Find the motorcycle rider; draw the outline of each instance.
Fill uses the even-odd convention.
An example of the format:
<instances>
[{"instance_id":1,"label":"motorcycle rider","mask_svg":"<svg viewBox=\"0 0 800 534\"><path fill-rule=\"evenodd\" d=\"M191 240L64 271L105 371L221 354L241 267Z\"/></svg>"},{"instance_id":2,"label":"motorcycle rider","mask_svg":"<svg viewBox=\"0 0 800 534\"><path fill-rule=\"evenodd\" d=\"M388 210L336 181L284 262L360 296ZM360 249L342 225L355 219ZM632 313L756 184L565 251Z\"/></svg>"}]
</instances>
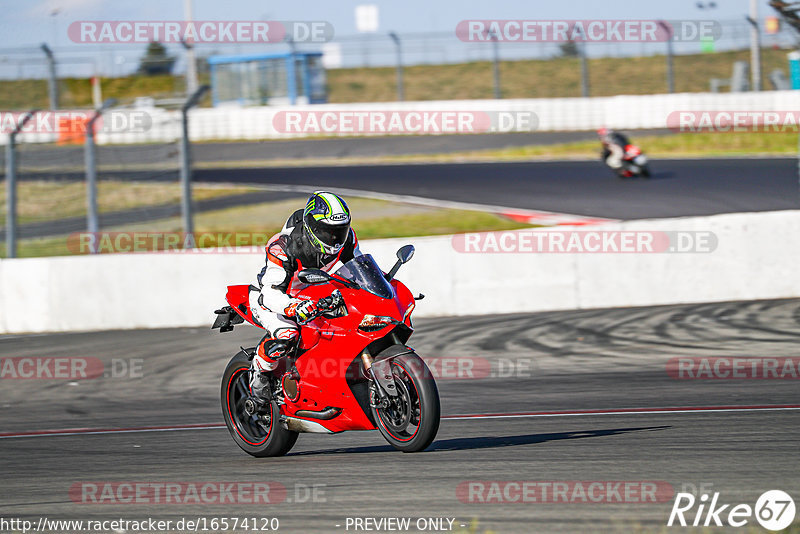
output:
<instances>
[{"instance_id":1,"label":"motorcycle rider","mask_svg":"<svg viewBox=\"0 0 800 534\"><path fill-rule=\"evenodd\" d=\"M631 144L629 139L625 135L610 129L600 128L597 132L603 145L602 158L607 165L616 171L623 167L623 159L625 155L625 148Z\"/></svg>"},{"instance_id":2,"label":"motorcycle rider","mask_svg":"<svg viewBox=\"0 0 800 534\"><path fill-rule=\"evenodd\" d=\"M298 272L309 267L331 272L354 257L361 255L355 233L350 227L351 219L350 211L343 199L330 192L316 191L308 200L304 209L297 210L289 218L281 231L267 242L265 265L257 277L258 286L251 286L250 297L250 307L255 318L266 330L266 334L258 344L251 368L251 389L254 395L263 399L269 395L263 389L268 383L268 373L276 368L278 360L287 354L297 341L299 333L298 321L303 322L314 316L318 308L313 301L289 297L287 293Z\"/></svg>"}]
</instances>

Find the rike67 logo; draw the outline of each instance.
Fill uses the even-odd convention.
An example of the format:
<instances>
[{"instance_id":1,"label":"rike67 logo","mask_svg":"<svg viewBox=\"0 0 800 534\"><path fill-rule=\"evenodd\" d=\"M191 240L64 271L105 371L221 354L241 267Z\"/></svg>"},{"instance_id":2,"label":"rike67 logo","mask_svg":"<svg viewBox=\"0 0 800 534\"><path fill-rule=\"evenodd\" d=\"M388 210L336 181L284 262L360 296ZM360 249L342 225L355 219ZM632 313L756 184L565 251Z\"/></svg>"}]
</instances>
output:
<instances>
[{"instance_id":1,"label":"rike67 logo","mask_svg":"<svg viewBox=\"0 0 800 534\"><path fill-rule=\"evenodd\" d=\"M698 499L691 493L677 493L668 521L667 526L699 527L720 526L741 527L746 525L754 518L762 528L772 531L785 530L793 521L796 513L795 504L791 496L780 490L770 490L762 494L757 500L754 507L744 503L735 505L721 503L719 492L715 492L709 501L709 494L703 493Z\"/></svg>"}]
</instances>

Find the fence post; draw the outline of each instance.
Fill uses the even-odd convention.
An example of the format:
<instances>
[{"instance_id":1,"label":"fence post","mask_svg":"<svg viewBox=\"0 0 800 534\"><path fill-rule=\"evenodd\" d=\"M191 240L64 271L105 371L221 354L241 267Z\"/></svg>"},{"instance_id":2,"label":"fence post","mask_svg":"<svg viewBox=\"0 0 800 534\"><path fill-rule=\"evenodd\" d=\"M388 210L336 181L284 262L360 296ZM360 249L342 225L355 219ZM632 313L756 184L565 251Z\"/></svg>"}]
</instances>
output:
<instances>
[{"instance_id":1,"label":"fence post","mask_svg":"<svg viewBox=\"0 0 800 534\"><path fill-rule=\"evenodd\" d=\"M758 4L757 0L750 0L750 15L746 18L751 25L750 47L751 49L751 67L752 91L761 91L761 87L762 75L761 76L760 31L758 21Z\"/></svg>"},{"instance_id":2,"label":"fence post","mask_svg":"<svg viewBox=\"0 0 800 534\"><path fill-rule=\"evenodd\" d=\"M399 36L394 32L390 32L389 36L394 42L396 46L397 67L396 65L397 73L397 97L398 101L404 101L403 70L401 42Z\"/></svg>"},{"instance_id":3,"label":"fence post","mask_svg":"<svg viewBox=\"0 0 800 534\"><path fill-rule=\"evenodd\" d=\"M188 125L188 111L197 104L202 96L210 89L210 85L204 84L197 89L184 103L181 108L182 131L180 147L181 160L180 177L182 193L181 202L181 206L184 234L185 234L184 247L192 249L195 248L193 220L192 205L191 172L191 160Z\"/></svg>"},{"instance_id":4,"label":"fence post","mask_svg":"<svg viewBox=\"0 0 800 534\"><path fill-rule=\"evenodd\" d=\"M587 99L590 95L590 90L588 66L587 51L587 41L586 36L582 29L577 28L581 35L580 55L581 61L581 80L582 96Z\"/></svg>"},{"instance_id":5,"label":"fence post","mask_svg":"<svg viewBox=\"0 0 800 534\"><path fill-rule=\"evenodd\" d=\"M501 99L502 95L500 78L499 63L499 47L498 38L495 32L489 30L488 35L492 41L493 49L493 68L494 90L494 99Z\"/></svg>"},{"instance_id":6,"label":"fence post","mask_svg":"<svg viewBox=\"0 0 800 534\"><path fill-rule=\"evenodd\" d=\"M663 21L658 21L658 25L662 27L668 35L667 44L667 55L666 59L667 63L667 77L668 93L675 93L674 82L673 57L673 31L670 25Z\"/></svg>"},{"instance_id":7,"label":"fence post","mask_svg":"<svg viewBox=\"0 0 800 534\"><path fill-rule=\"evenodd\" d=\"M46 56L48 65L49 76L48 80L49 100L50 109L54 110L58 109L58 95L56 69L56 62L52 50L44 43L40 46Z\"/></svg>"},{"instance_id":8,"label":"fence post","mask_svg":"<svg viewBox=\"0 0 800 534\"><path fill-rule=\"evenodd\" d=\"M6 258L14 258L17 256L16 233L17 206L16 189L16 175L17 171L16 154L16 136L38 110L32 110L25 115L13 131L9 132L8 137L8 142L6 146Z\"/></svg>"},{"instance_id":9,"label":"fence post","mask_svg":"<svg viewBox=\"0 0 800 534\"><path fill-rule=\"evenodd\" d=\"M186 68L186 94L190 95L197 90L198 84L196 61L195 56L194 39L190 38L181 42L185 50L185 58L187 63ZM192 12L192 0L184 0L184 20L188 23L192 23L193 19Z\"/></svg>"},{"instance_id":10,"label":"fence post","mask_svg":"<svg viewBox=\"0 0 800 534\"><path fill-rule=\"evenodd\" d=\"M97 184L94 125L96 121L101 117L103 112L116 104L116 99L107 99L95 112L94 116L88 121L86 128L85 149L84 153L85 159L85 170L87 193L87 231L91 235L90 244L90 253L97 253L97 234L99 230L99 222L97 202Z\"/></svg>"}]
</instances>

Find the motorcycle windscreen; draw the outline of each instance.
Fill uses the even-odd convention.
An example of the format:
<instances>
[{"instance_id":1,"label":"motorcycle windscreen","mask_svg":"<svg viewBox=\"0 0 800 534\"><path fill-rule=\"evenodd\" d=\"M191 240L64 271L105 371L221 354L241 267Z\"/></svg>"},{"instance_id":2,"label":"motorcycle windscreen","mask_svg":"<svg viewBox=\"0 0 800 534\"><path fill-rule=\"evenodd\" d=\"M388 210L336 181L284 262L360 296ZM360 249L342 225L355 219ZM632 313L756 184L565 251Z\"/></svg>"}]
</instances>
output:
<instances>
[{"instance_id":1,"label":"motorcycle windscreen","mask_svg":"<svg viewBox=\"0 0 800 534\"><path fill-rule=\"evenodd\" d=\"M362 288L377 296L388 299L394 298L394 292L392 286L386 279L383 273L371 255L367 254L366 255L356 256L341 267L334 274L342 278L356 282Z\"/></svg>"}]
</instances>

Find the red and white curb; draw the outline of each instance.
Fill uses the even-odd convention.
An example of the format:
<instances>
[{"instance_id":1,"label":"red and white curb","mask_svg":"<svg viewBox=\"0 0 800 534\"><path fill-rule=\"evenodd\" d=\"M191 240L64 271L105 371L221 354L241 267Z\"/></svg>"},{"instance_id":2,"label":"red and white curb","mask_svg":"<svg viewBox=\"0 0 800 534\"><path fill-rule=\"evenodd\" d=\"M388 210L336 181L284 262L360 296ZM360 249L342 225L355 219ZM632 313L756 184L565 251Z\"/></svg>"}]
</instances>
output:
<instances>
[{"instance_id":1,"label":"red and white curb","mask_svg":"<svg viewBox=\"0 0 800 534\"><path fill-rule=\"evenodd\" d=\"M518 210L514 211L503 211L498 214L513 220L533 225L552 226L579 226L619 222L616 220L596 217L592 217L569 214L551 212L535 211Z\"/></svg>"},{"instance_id":2,"label":"red and white curb","mask_svg":"<svg viewBox=\"0 0 800 534\"><path fill-rule=\"evenodd\" d=\"M496 214L520 222L527 224L546 226L578 226L618 222L617 220L605 218L538 210L532 210L474 203L462 202L428 198L410 195L402 195L337 187L336 192L345 195L418 205L435 208L443 208L486 212ZM308 190L325 189L321 186L305 185L285 185L271 184L262 186L261 189L288 192L307 193Z\"/></svg>"}]
</instances>

